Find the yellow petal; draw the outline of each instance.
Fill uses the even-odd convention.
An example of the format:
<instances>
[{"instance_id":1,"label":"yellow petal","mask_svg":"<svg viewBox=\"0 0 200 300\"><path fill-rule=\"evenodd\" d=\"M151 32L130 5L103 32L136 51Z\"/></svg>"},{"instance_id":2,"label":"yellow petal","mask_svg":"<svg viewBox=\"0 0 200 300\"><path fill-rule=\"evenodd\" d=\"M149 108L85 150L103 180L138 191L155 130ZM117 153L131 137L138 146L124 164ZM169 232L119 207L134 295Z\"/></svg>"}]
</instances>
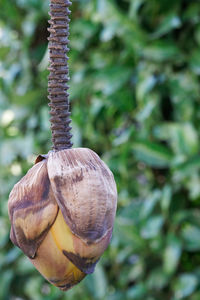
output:
<instances>
[{"instance_id":1,"label":"yellow petal","mask_svg":"<svg viewBox=\"0 0 200 300\"><path fill-rule=\"evenodd\" d=\"M69 260L67 258L63 253L62 245L60 243L60 237L62 236L66 243L70 245L71 241L70 232L66 231L65 228L61 228L60 225L59 219L57 216L56 220L47 235L38 249L35 259L31 259L31 261L41 274L51 283L63 290L66 290L72 287L81 281L86 275L80 270Z\"/></svg>"},{"instance_id":2,"label":"yellow petal","mask_svg":"<svg viewBox=\"0 0 200 300\"><path fill-rule=\"evenodd\" d=\"M63 217L61 210L59 210L56 220L50 230L58 249L71 261L82 271L87 274L89 274L93 272L96 264L100 257L107 247L111 238L112 230L108 231L108 232L99 242L95 243L89 245L83 241L83 240L72 233L69 227L66 223Z\"/></svg>"}]
</instances>

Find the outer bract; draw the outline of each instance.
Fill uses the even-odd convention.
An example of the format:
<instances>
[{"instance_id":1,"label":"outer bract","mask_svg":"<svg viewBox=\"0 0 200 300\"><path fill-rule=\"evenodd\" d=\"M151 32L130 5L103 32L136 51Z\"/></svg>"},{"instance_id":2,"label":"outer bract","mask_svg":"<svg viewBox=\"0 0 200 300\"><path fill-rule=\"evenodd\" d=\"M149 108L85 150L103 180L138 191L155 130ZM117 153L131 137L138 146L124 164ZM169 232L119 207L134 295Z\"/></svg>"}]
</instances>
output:
<instances>
[{"instance_id":1,"label":"outer bract","mask_svg":"<svg viewBox=\"0 0 200 300\"><path fill-rule=\"evenodd\" d=\"M11 239L15 245L21 248L44 277L52 283L63 290L66 290L82 280L86 274L92 273L98 260L109 244L112 233L114 219L116 211L117 197L117 192L115 182L112 173L99 157L91 150L84 148L77 148L55 152L51 152L45 157L40 156L36 161L36 165L32 167L29 171L14 187L10 195L8 204L11 223Z\"/></svg>"}]
</instances>

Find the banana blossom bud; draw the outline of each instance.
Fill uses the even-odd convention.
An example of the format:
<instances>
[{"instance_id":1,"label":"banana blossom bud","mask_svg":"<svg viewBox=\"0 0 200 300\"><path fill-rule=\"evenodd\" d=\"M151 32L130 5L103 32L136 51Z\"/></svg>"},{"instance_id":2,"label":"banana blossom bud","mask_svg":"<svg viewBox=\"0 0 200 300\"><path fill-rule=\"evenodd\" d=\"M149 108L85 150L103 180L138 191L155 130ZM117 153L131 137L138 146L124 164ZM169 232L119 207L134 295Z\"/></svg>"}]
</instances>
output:
<instances>
[{"instance_id":1,"label":"banana blossom bud","mask_svg":"<svg viewBox=\"0 0 200 300\"><path fill-rule=\"evenodd\" d=\"M11 222L11 231L10 235L12 242L24 252L39 271L48 281L63 290L67 290L82 280L88 274L92 273L100 257L107 247L111 238L117 202L117 194L116 185L112 173L102 160L92 150L85 148L75 148L55 152L53 151L47 155L38 157L35 164L28 172L14 187L10 194L8 203L9 215Z\"/></svg>"}]
</instances>

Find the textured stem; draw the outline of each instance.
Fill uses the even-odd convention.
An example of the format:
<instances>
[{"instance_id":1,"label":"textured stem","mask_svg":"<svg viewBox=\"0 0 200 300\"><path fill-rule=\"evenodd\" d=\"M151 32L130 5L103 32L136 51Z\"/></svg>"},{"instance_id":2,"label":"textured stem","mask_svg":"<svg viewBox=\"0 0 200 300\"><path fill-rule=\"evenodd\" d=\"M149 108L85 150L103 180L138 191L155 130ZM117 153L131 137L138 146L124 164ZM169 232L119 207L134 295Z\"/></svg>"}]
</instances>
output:
<instances>
[{"instance_id":1,"label":"textured stem","mask_svg":"<svg viewBox=\"0 0 200 300\"><path fill-rule=\"evenodd\" d=\"M49 42L48 48L49 48L50 65L48 69L50 72L48 80L48 90L49 94L48 97L50 101L49 105L51 108L50 112L51 118L50 117L52 135L53 147L54 150L58 150L67 149L72 147L71 136L72 138L71 132L70 134L71 128L70 123L71 123L69 107L69 96L68 91L69 87L68 85L69 77L68 58L67 54L69 51L68 45L69 41L68 39L69 33L69 23L70 21L69 16L70 12L69 7L72 3L68 0L51 0L50 7L50 14L51 18L49 22L51 27L48 29L50 33Z\"/></svg>"}]
</instances>

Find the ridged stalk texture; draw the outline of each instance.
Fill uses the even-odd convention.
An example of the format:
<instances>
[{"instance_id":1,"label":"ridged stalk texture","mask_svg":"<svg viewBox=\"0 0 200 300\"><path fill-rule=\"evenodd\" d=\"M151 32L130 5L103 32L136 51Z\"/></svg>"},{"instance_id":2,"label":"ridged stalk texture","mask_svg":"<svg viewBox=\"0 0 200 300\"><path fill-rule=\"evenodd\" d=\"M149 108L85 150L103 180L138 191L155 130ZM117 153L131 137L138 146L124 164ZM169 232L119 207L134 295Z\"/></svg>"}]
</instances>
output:
<instances>
[{"instance_id":1,"label":"ridged stalk texture","mask_svg":"<svg viewBox=\"0 0 200 300\"><path fill-rule=\"evenodd\" d=\"M71 136L71 128L70 123L71 123L69 107L69 95L68 91L69 87L68 83L69 79L68 57L69 47L68 48L69 40L68 41L69 33L69 24L70 20L69 18L70 12L69 8L72 3L68 0L51 0L50 7L50 14L51 18L49 22L51 27L48 29L50 33L49 40L49 57L50 61L49 72L50 70L48 85L48 89L49 95L48 97L50 101L49 105L51 108L50 115L51 113L51 118L50 118L52 135L53 149L56 150L68 149L72 147Z\"/></svg>"}]
</instances>

